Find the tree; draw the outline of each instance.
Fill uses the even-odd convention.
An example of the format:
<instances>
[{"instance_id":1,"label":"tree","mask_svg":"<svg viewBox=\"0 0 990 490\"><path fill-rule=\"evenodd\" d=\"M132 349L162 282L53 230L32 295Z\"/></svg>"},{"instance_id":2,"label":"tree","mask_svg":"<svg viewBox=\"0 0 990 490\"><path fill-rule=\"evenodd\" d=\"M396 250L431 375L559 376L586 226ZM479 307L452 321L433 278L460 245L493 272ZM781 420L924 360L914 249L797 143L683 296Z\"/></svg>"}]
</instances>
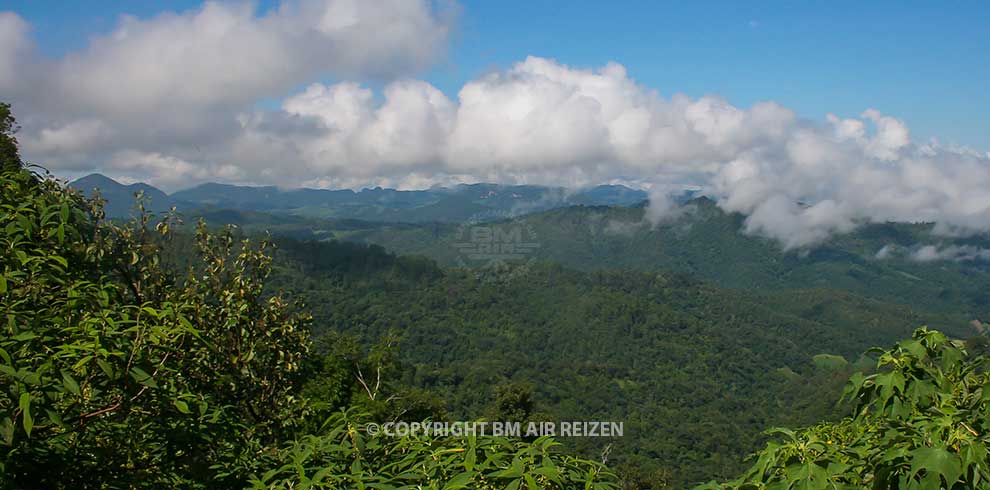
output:
<instances>
[{"instance_id":1,"label":"tree","mask_svg":"<svg viewBox=\"0 0 990 490\"><path fill-rule=\"evenodd\" d=\"M238 240L230 227L214 232L200 224L195 233L195 252L184 271L165 263L161 245L172 239L175 221L168 218L155 225L143 211L137 222L121 226L105 221L99 203L22 168L0 171L0 336L0 489L31 488L412 488L612 488L613 476L600 464L561 454L550 438L529 442L492 437L410 435L396 438L358 432L374 416L348 405L317 422L301 387L309 347L309 315L278 294L264 292L272 261L269 241ZM342 356L326 370L342 367L353 397L383 404L392 352L387 344L366 354ZM418 399L402 403L428 413L433 405ZM336 389L331 384L327 403L337 403Z\"/></svg>"},{"instance_id":2,"label":"tree","mask_svg":"<svg viewBox=\"0 0 990 490\"><path fill-rule=\"evenodd\" d=\"M498 385L494 388L493 403L489 410L489 416L493 421L526 423L531 421L534 408L534 403L533 399L534 387L530 384L518 382L512 382Z\"/></svg>"},{"instance_id":3,"label":"tree","mask_svg":"<svg viewBox=\"0 0 990 490\"><path fill-rule=\"evenodd\" d=\"M288 437L301 405L293 394L297 369L308 348L308 318L280 297L261 295L270 262L264 241L257 247L245 241L236 249L230 229L211 234L202 225L197 232L198 262L184 276L162 266L159 246L170 234L170 220L153 226L143 214L141 221L124 227L103 221L99 204L24 169L3 171L0 204L0 308L5 322L0 339L0 442L4 447L0 461L1 487L87 488L94 486L195 486L203 481L243 482L250 467L241 463L263 448L281 444ZM240 473L216 470L241 467Z\"/></svg>"},{"instance_id":4,"label":"tree","mask_svg":"<svg viewBox=\"0 0 990 490\"><path fill-rule=\"evenodd\" d=\"M18 150L18 144L14 134L20 129L11 110L11 104L0 102L0 170L4 170L17 168L22 165Z\"/></svg>"}]
</instances>

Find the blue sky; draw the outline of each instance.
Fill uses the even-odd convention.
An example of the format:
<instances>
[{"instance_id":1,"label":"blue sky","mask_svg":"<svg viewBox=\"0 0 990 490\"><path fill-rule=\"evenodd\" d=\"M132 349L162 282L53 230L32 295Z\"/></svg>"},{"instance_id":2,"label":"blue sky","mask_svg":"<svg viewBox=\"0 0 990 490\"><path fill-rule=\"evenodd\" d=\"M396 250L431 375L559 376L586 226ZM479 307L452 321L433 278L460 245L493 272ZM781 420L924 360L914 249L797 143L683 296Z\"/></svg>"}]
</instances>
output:
<instances>
[{"instance_id":1,"label":"blue sky","mask_svg":"<svg viewBox=\"0 0 990 490\"><path fill-rule=\"evenodd\" d=\"M623 64L638 83L660 91L665 97L678 91L693 96L717 93L742 108L762 100L773 100L793 109L803 117L819 120L829 111L848 118L871 106L907 122L916 141L937 135L944 143L952 142L990 150L990 53L990 2L806 2L784 1L750 2L568 2L537 0L496 2L467 0L460 3L461 14L447 56L422 76L452 97L463 83L487 71L504 68L533 54L578 67L598 67L611 60ZM84 47L90 36L111 31L123 13L146 19L163 10L183 11L200 6L200 2L34 1L0 3L0 10L13 9L33 26L33 37L45 54L56 56ZM273 2L260 2L261 9L271 8Z\"/></svg>"}]
</instances>

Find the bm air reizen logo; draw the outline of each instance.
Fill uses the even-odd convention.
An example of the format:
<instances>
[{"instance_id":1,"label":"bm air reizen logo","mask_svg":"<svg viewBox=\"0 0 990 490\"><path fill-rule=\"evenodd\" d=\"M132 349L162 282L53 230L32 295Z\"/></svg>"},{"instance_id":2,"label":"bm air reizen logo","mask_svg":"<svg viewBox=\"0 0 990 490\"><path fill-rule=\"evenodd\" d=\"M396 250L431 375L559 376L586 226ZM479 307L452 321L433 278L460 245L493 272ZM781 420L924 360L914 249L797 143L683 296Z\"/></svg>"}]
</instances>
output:
<instances>
[{"instance_id":1,"label":"bm air reizen logo","mask_svg":"<svg viewBox=\"0 0 990 490\"><path fill-rule=\"evenodd\" d=\"M532 253L541 246L536 240L535 233L531 225L524 225L516 223L484 223L470 222L459 229L457 239L453 246L461 253L457 263L463 267L491 267L513 262L518 262L527 259L533 260Z\"/></svg>"}]
</instances>

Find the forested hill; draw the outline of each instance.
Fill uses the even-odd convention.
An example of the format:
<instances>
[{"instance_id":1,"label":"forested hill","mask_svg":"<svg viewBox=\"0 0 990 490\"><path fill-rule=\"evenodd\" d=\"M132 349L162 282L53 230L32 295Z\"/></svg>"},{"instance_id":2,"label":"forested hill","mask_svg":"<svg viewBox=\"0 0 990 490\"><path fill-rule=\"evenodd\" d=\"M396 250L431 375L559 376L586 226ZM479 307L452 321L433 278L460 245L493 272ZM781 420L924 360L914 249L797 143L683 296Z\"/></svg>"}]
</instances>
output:
<instances>
[{"instance_id":1,"label":"forested hill","mask_svg":"<svg viewBox=\"0 0 990 490\"><path fill-rule=\"evenodd\" d=\"M521 386L533 388L533 413L554 420L620 420L628 427L624 438L612 440L572 440L564 442L592 458L610 443L612 463L663 475L679 487L715 478L728 478L742 470L744 457L759 448L762 430L774 425L811 422L834 415L843 380L856 368L870 365L859 357L867 348L910 335L913 325L944 325L945 318L835 290L803 290L757 293L724 289L680 273L582 272L543 262L479 270L441 269L420 258L391 256L378 247L364 248L346 243L281 241L271 287L302 297L314 314L314 333L344 332L372 343L392 332L400 337L403 383L443 393L454 419L489 413L498 388ZM974 335L961 328L956 334Z\"/></svg>"},{"instance_id":2,"label":"forested hill","mask_svg":"<svg viewBox=\"0 0 990 490\"><path fill-rule=\"evenodd\" d=\"M744 233L742 215L725 213L708 198L693 199L677 219L654 226L644 219L644 207L575 206L526 215L492 224L441 224L425 225L321 222L289 224L273 231L322 239L332 238L378 244L398 253L426 255L447 266L477 266L485 263L466 256L464 250L476 228L491 228L490 236L534 244L518 260L547 260L580 270L623 269L647 271L668 270L690 273L725 287L753 290L775 290L824 288L844 290L864 296L956 315L961 325L975 319L990 319L990 261L980 257L980 252L990 250L990 237L983 235L963 238L935 235L928 224L870 224L809 249L784 251L777 242Z\"/></svg>"}]
</instances>

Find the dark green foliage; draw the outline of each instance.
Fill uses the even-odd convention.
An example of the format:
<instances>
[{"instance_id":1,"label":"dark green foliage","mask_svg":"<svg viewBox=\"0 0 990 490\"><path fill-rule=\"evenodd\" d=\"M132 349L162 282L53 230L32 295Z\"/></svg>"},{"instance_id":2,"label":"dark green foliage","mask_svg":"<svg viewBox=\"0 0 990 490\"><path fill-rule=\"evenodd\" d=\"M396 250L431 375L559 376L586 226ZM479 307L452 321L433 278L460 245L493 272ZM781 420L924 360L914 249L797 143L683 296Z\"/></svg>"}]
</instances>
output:
<instances>
[{"instance_id":1,"label":"dark green foliage","mask_svg":"<svg viewBox=\"0 0 990 490\"><path fill-rule=\"evenodd\" d=\"M488 420L518 422L523 423L533 420L534 404L534 388L531 384L518 382L498 385L493 389L492 403L488 415Z\"/></svg>"},{"instance_id":2,"label":"dark green foliage","mask_svg":"<svg viewBox=\"0 0 990 490\"><path fill-rule=\"evenodd\" d=\"M671 480L672 476L670 470L660 468L648 461L636 460L630 461L613 466L616 473L619 477L619 487L623 490L668 490L674 488Z\"/></svg>"},{"instance_id":3,"label":"dark green foliage","mask_svg":"<svg viewBox=\"0 0 990 490\"><path fill-rule=\"evenodd\" d=\"M438 278L443 274L434 262L420 257L398 257L388 252L382 247L374 245L369 246L346 242L324 242L302 241L285 238L279 240L280 256L285 256L302 275L328 275L367 278L372 278L384 272L408 280L416 280Z\"/></svg>"},{"instance_id":4,"label":"dark green foliage","mask_svg":"<svg viewBox=\"0 0 990 490\"><path fill-rule=\"evenodd\" d=\"M368 349L355 336L331 332L317 340L319 354L312 356L311 366L301 393L315 413L310 419L321 421L333 414L346 409L355 409L367 415L369 419L383 422L396 421L420 422L424 420L446 420L445 402L432 392L399 384L402 366L399 362L398 339L391 331Z\"/></svg>"},{"instance_id":5,"label":"dark green foliage","mask_svg":"<svg viewBox=\"0 0 990 490\"><path fill-rule=\"evenodd\" d=\"M381 264L353 273L336 265L337 258L362 253L341 242L283 246L273 283L305 298L312 307L318 331L349 332L368 344L393 331L401 336L400 371L394 373L403 383L443 394L453 418L497 417L562 420L624 420L625 436L619 440L570 439L562 442L594 458L611 442L610 461L627 468L634 461L641 475L666 470L666 481L682 485L722 475L725 479L743 469L742 458L759 446L764 428L779 424L807 424L837 417L835 406L845 380L857 367L856 363L841 364L833 354L856 360L866 348L910 335L911 326L932 319L904 307L828 290L771 292L755 294L719 288L683 275L627 272L578 272L547 264L483 271L448 270L443 273L419 274L400 264L420 258L384 256L379 248L364 248L367 257L353 262ZM310 262L330 264L322 268L311 267Z\"/></svg>"},{"instance_id":6,"label":"dark green foliage","mask_svg":"<svg viewBox=\"0 0 990 490\"><path fill-rule=\"evenodd\" d=\"M743 469L742 458L764 441L761 432L769 425L802 425L837 418L836 402L846 377L867 366L857 359L868 346L885 344L909 334L913 325L938 324L965 335L969 317L945 311L946 301L933 311L897 304L906 298L928 294L902 275L902 267L938 280L938 268L904 262L878 263L827 250L809 257L781 254L772 244L739 235L738 224L700 201L695 217L711 215L690 229L662 228L654 233L665 254L688 249L697 240L682 234L723 232L715 242L741 240L753 247L731 260L704 265L709 272L728 266L716 279L755 277L773 286L750 291L722 289L681 274L620 271L578 272L539 262L493 269L442 271L429 261L413 256L393 256L379 247L334 241L318 243L283 239L271 285L303 296L315 311L317 332L347 332L359 339L356 345L373 343L389 332L399 332L403 348L395 373L405 390L416 387L443 394L451 417L457 419L504 413L496 387L529 384L533 389L526 411L529 419L612 419L626 421L626 436L620 440L564 440L565 445L594 458L611 442L610 460L633 489L651 478L682 486L714 477L727 478ZM556 257L585 243L581 231L608 225L605 217L589 219L582 210L560 210L523 219L558 217L553 226L536 224L543 250ZM378 229L411 246L457 232L457 224L432 228L392 225ZM870 294L873 298L830 288L794 288L849 277L850 264L883 279L878 283L837 280L833 285ZM644 260L628 247L637 242L600 235L603 257ZM352 222L346 232L351 239L362 235L360 224ZM437 406L427 403L422 413L444 416ZM591 213L634 213L642 211L612 208ZM647 247L654 232L641 228ZM578 237L578 245L566 243L568 233ZM905 297L890 299L890 288ZM714 261L720 252L714 247L709 258ZM361 387L349 386L352 393L361 394ZM396 411L375 415L394 418Z\"/></svg>"}]
</instances>

